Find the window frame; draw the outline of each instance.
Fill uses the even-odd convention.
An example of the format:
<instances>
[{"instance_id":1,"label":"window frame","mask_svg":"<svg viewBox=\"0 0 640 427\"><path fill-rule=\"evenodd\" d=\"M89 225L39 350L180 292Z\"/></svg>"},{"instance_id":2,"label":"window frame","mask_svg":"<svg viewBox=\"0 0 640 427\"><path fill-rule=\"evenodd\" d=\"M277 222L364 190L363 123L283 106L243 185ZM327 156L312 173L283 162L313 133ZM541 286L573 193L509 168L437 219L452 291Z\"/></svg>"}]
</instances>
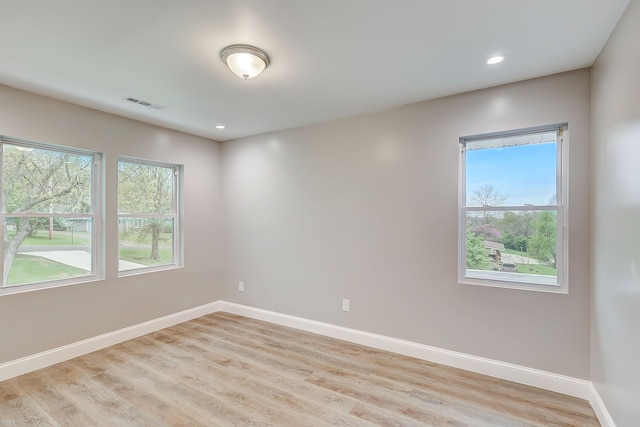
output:
<instances>
[{"instance_id":1,"label":"window frame","mask_svg":"<svg viewBox=\"0 0 640 427\"><path fill-rule=\"evenodd\" d=\"M117 225L118 229L117 238L117 252L116 257L118 264L116 268L118 277L150 273L154 272L174 269L183 267L183 259L182 198L183 165L176 164L157 161L127 156L118 156L117 161L117 174L116 199ZM172 191L172 214L123 214L119 212L119 184L120 162L165 168L173 170ZM120 218L154 218L173 219L172 263L124 270L120 270Z\"/></svg>"},{"instance_id":2,"label":"window frame","mask_svg":"<svg viewBox=\"0 0 640 427\"><path fill-rule=\"evenodd\" d=\"M63 279L58 279L15 285L6 285L0 281L0 296L91 282L104 279L103 234L103 199L104 195L103 186L103 156L100 152L48 143L28 141L11 137L0 135L0 190L3 194L0 203L0 221L3 225L0 229L0 240L5 241L5 219L10 218L79 218L91 220L91 272L86 275ZM4 148L5 144L32 149L44 150L73 155L92 157L91 180L91 213L62 213L40 212L10 213L4 211ZM0 258L4 259L4 243L0 249ZM4 263L3 261L0 271L4 274Z\"/></svg>"},{"instance_id":3,"label":"window frame","mask_svg":"<svg viewBox=\"0 0 640 427\"><path fill-rule=\"evenodd\" d=\"M568 122L555 124L460 137L459 142L459 152L458 227L458 284L465 284L565 294L568 293L568 163L568 147L569 135ZM556 274L557 279L555 284L536 283L532 281L517 281L501 278L497 275L493 278L485 278L471 277L467 276L466 255L467 213L471 211L488 212L494 211L501 212L517 211L524 212L534 212L553 211L557 212L556 237L556 253L557 257ZM479 207L467 206L466 181L466 157L467 145L493 139L514 137L545 133L556 132L556 205L534 206L530 205L516 206L510 205L490 207Z\"/></svg>"}]
</instances>

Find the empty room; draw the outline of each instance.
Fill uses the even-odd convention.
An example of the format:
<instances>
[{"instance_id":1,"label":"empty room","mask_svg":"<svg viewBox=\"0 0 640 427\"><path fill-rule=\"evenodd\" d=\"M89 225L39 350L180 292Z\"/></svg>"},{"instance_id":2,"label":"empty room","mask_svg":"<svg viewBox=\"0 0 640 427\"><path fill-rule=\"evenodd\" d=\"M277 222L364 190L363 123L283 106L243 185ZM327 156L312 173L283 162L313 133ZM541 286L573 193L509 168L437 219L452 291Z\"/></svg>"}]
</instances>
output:
<instances>
[{"instance_id":1,"label":"empty room","mask_svg":"<svg viewBox=\"0 0 640 427\"><path fill-rule=\"evenodd\" d=\"M636 427L640 421L640 0L256 0L0 1L0 170L3 269L0 293L0 426L327 426L579 426Z\"/></svg>"}]
</instances>

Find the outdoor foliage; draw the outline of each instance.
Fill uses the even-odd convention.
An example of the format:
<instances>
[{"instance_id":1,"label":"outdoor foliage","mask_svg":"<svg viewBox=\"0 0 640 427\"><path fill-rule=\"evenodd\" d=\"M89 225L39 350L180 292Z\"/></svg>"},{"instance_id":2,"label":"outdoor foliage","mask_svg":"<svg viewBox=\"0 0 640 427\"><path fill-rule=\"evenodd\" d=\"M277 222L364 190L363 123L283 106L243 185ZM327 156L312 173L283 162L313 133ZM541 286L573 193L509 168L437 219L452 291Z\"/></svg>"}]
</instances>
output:
<instances>
[{"instance_id":1,"label":"outdoor foliage","mask_svg":"<svg viewBox=\"0 0 640 427\"><path fill-rule=\"evenodd\" d=\"M159 245L161 232L172 231L172 226L167 225L167 218L160 215L172 215L174 209L173 196L174 168L123 161L119 161L118 166L119 170L118 193L118 209L120 214L140 215L139 218L122 218L120 222L125 233L130 232L129 227L133 226L138 244L151 239L151 247L149 257L152 261L160 259Z\"/></svg>"},{"instance_id":2,"label":"outdoor foliage","mask_svg":"<svg viewBox=\"0 0 640 427\"><path fill-rule=\"evenodd\" d=\"M528 241L526 237L521 235L506 234L502 240L503 243L506 249L511 249L523 252L527 252L528 248Z\"/></svg>"},{"instance_id":3,"label":"outdoor foliage","mask_svg":"<svg viewBox=\"0 0 640 427\"><path fill-rule=\"evenodd\" d=\"M66 213L70 212L89 213L91 205L91 171L92 157L34 148L25 148L8 144L3 144L3 175L4 211L8 213L21 213L25 212L44 213Z\"/></svg>"},{"instance_id":4,"label":"outdoor foliage","mask_svg":"<svg viewBox=\"0 0 640 427\"><path fill-rule=\"evenodd\" d=\"M553 268L554 274L557 263L556 259L557 243L557 228L556 213L552 211L493 211L483 215L487 212L478 213L474 212L468 214L467 225L467 264L469 268L490 270L496 266L491 264L490 260L486 263L470 262L474 267L469 267L470 260L475 260L484 241L502 243L507 250L512 250L521 255L523 260L530 259L535 259L541 264ZM473 238L474 242L469 242L469 235ZM471 253L471 248L476 251Z\"/></svg>"},{"instance_id":5,"label":"outdoor foliage","mask_svg":"<svg viewBox=\"0 0 640 427\"><path fill-rule=\"evenodd\" d=\"M474 236L482 237L484 240L488 240L492 241L499 242L501 238L501 234L499 230L495 229L493 225L489 224L478 224L471 227L470 229Z\"/></svg>"},{"instance_id":6,"label":"outdoor foliage","mask_svg":"<svg viewBox=\"0 0 640 427\"><path fill-rule=\"evenodd\" d=\"M488 257L488 253L483 244L483 238L475 236L468 231L466 234L466 268L484 270L489 269L490 265Z\"/></svg>"},{"instance_id":7,"label":"outdoor foliage","mask_svg":"<svg viewBox=\"0 0 640 427\"><path fill-rule=\"evenodd\" d=\"M122 214L173 214L173 169L169 168L130 162L120 161L118 165L119 172L118 189L118 211Z\"/></svg>"},{"instance_id":8,"label":"outdoor foliage","mask_svg":"<svg viewBox=\"0 0 640 427\"><path fill-rule=\"evenodd\" d=\"M533 228L534 212L526 211L515 212L505 211L500 226L501 231L504 236L510 235L516 238L521 238L525 240L529 239L533 234ZM515 249L520 250L520 246L512 248ZM508 244L505 241L505 246ZM526 247L525 243L524 247Z\"/></svg>"},{"instance_id":9,"label":"outdoor foliage","mask_svg":"<svg viewBox=\"0 0 640 427\"><path fill-rule=\"evenodd\" d=\"M541 269L550 274L555 274L556 263L557 229L556 213L549 211L533 211L525 210L501 211L493 210L489 211L472 211L467 213L467 268L490 270L499 266L492 264L488 256L488 252L484 245L485 241L502 243L506 249L510 249L522 254L523 260L534 259L553 270ZM473 193L472 201L474 205L497 207L506 199L490 185L483 185Z\"/></svg>"},{"instance_id":10,"label":"outdoor foliage","mask_svg":"<svg viewBox=\"0 0 640 427\"><path fill-rule=\"evenodd\" d=\"M535 222L535 234L529 243L530 253L544 264L550 264L555 268L557 263L556 260L556 222L555 213L545 211L540 213L538 218Z\"/></svg>"}]
</instances>

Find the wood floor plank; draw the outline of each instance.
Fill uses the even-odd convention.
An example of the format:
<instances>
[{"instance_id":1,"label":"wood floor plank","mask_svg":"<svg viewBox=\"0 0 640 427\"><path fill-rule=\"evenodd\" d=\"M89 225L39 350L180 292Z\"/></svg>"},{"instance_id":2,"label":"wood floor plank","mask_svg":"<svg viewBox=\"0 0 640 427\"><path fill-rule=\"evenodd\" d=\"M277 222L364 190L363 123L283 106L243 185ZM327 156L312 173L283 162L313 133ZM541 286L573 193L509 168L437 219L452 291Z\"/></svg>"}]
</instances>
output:
<instances>
[{"instance_id":1,"label":"wood floor plank","mask_svg":"<svg viewBox=\"0 0 640 427\"><path fill-rule=\"evenodd\" d=\"M277 357L271 354L253 346L244 346L240 337L234 338L233 335L221 331L216 335L215 339L204 335L199 336L198 340L204 344L209 344L216 351L238 360L239 359L262 364L270 367L275 371L282 373L284 375L291 375L300 378L305 378L312 373L312 369L307 366L292 359ZM184 333L192 333L187 328Z\"/></svg>"},{"instance_id":2,"label":"wood floor plank","mask_svg":"<svg viewBox=\"0 0 640 427\"><path fill-rule=\"evenodd\" d=\"M16 399L18 396L14 389L9 383L5 381L6 382L0 382L0 404L4 403L11 400Z\"/></svg>"},{"instance_id":3,"label":"wood floor plank","mask_svg":"<svg viewBox=\"0 0 640 427\"><path fill-rule=\"evenodd\" d=\"M170 347L162 340L153 340L144 337L135 342L141 344L141 348L137 348L130 342L122 345L129 348L132 354L158 353L169 354L174 359L181 361L179 372L173 371L186 383L193 388L222 397L229 396L228 405L240 403L255 408L259 406L263 412L278 408L281 413L290 413L280 423L297 421L298 425L313 425L328 421L333 424L352 425L363 425L362 420L355 420L348 412L355 405L355 401L350 402L343 396L336 395L330 396L326 391L319 388L313 391L311 385L303 386L302 381L295 390L282 386L282 382L273 381L268 374L272 369L263 369L251 359L246 359L244 364L240 361L232 365L235 369L225 369L215 365L205 367L209 360L186 357L187 353L180 349ZM197 375L204 371L216 379L215 384L210 384ZM163 334L154 333L152 337L157 338ZM216 373L210 370L217 369ZM293 380L287 383L294 384ZM286 377L276 376L281 379ZM317 399L319 394L322 399Z\"/></svg>"},{"instance_id":4,"label":"wood floor plank","mask_svg":"<svg viewBox=\"0 0 640 427\"><path fill-rule=\"evenodd\" d=\"M126 426L130 425L151 426L157 425L154 419L150 418L139 412L137 407L124 396L120 394L114 387L108 386L97 380L104 373L93 376L82 377L78 376L70 380L66 376L49 373L47 369L29 375L39 376L49 382L51 387L55 387L63 399L81 410L91 421L90 423L65 424L60 423L65 426L69 425L80 426L91 425L97 422L114 425ZM59 387L59 384L64 384L64 387Z\"/></svg>"},{"instance_id":5,"label":"wood floor plank","mask_svg":"<svg viewBox=\"0 0 640 427\"><path fill-rule=\"evenodd\" d=\"M362 373L369 373L373 370L371 363L359 357L351 357L356 353L348 351L348 344L334 339L330 346L322 346L309 342L301 344L299 340L304 342L305 335L293 332L290 329L284 333L275 328L267 333L267 326L263 327L260 322L256 322L251 328L244 328L231 322L226 322L223 336L232 337L233 341L255 350L270 354L277 358L285 357L291 360L295 360L307 367L314 369L344 369ZM216 331L215 326L209 326L210 331ZM208 319L204 318L198 320L205 321Z\"/></svg>"},{"instance_id":6,"label":"wood floor plank","mask_svg":"<svg viewBox=\"0 0 640 427\"><path fill-rule=\"evenodd\" d=\"M0 406L0 427L7 427L40 426L49 426L60 427L61 425L49 413L34 402L27 396L22 396L3 402Z\"/></svg>"},{"instance_id":7,"label":"wood floor plank","mask_svg":"<svg viewBox=\"0 0 640 427\"><path fill-rule=\"evenodd\" d=\"M29 399L39 408L46 408L46 413L54 420L61 425L89 425L91 420L74 403L67 400L64 395L60 393L54 385L49 376L43 374L41 375L26 375L19 378L16 385L21 389L25 391L24 395L27 395L26 390L32 391L28 394Z\"/></svg>"},{"instance_id":8,"label":"wood floor plank","mask_svg":"<svg viewBox=\"0 0 640 427\"><path fill-rule=\"evenodd\" d=\"M472 426L476 427L579 426L599 426L594 412L586 401L396 354L227 313L215 313L0 383L0 426L238 426L322 426L333 425L356 426Z\"/></svg>"},{"instance_id":9,"label":"wood floor plank","mask_svg":"<svg viewBox=\"0 0 640 427\"><path fill-rule=\"evenodd\" d=\"M192 397L197 407L206 410L214 410L216 415L221 417L221 422L228 422L241 425L262 425L274 422L276 426L287 421L286 417L275 411L271 402L265 402L262 396L258 396L251 390L246 387L246 373L226 369L202 359L193 363L180 363L173 366L169 360L161 352L163 343L154 344L146 338L120 344L131 357L131 365L139 364L138 369L157 370L155 376L160 377L169 375L181 381L173 387ZM166 353L175 357L181 350L176 348ZM251 407L255 413L247 415L245 407ZM147 354L154 354L153 358L147 359Z\"/></svg>"}]
</instances>

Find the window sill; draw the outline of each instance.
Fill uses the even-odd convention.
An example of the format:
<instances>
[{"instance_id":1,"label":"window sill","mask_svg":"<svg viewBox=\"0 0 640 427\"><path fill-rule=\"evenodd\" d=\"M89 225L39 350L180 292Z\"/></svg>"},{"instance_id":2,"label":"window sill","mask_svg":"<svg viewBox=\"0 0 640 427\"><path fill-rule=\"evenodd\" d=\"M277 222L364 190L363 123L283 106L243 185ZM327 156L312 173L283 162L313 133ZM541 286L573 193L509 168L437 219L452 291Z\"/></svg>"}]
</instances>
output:
<instances>
[{"instance_id":1,"label":"window sill","mask_svg":"<svg viewBox=\"0 0 640 427\"><path fill-rule=\"evenodd\" d=\"M157 266L152 267L140 268L124 270L118 272L118 277L124 277L144 274L164 271L171 270L180 269L184 267L182 265L174 264L169 265Z\"/></svg>"},{"instance_id":2,"label":"window sill","mask_svg":"<svg viewBox=\"0 0 640 427\"><path fill-rule=\"evenodd\" d=\"M568 294L567 286L557 284L557 278L553 276L534 275L518 273L500 272L476 270L470 270L467 275L459 278L458 284L484 286L542 292Z\"/></svg>"},{"instance_id":3,"label":"window sill","mask_svg":"<svg viewBox=\"0 0 640 427\"><path fill-rule=\"evenodd\" d=\"M7 295L13 295L22 293L31 292L55 288L86 284L103 280L105 279L96 275L87 276L73 279L62 280L19 285L7 286L0 288L0 297Z\"/></svg>"}]
</instances>

